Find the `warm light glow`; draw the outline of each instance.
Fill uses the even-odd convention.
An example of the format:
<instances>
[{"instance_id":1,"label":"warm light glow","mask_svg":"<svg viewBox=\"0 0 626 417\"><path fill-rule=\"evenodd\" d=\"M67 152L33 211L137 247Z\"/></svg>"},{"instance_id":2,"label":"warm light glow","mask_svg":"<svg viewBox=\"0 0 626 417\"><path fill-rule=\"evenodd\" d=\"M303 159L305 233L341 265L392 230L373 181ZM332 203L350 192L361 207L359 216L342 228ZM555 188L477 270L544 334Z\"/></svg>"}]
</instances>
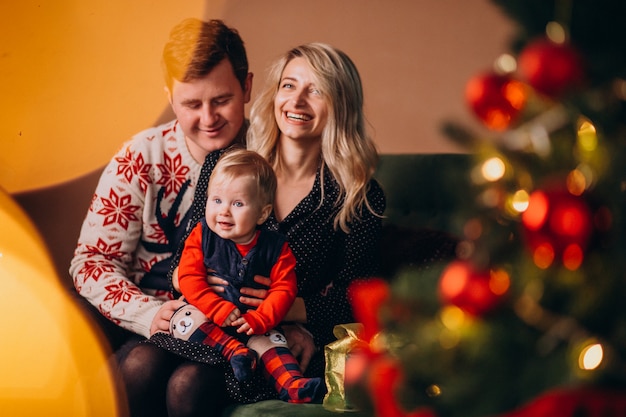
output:
<instances>
[{"instance_id":1,"label":"warm light glow","mask_svg":"<svg viewBox=\"0 0 626 417\"><path fill-rule=\"evenodd\" d=\"M524 106L526 102L527 98L527 93L524 86L521 82L514 80L510 80L503 89L503 94L507 99L512 107L516 109L521 110Z\"/></svg>"},{"instance_id":2,"label":"warm light glow","mask_svg":"<svg viewBox=\"0 0 626 417\"><path fill-rule=\"evenodd\" d=\"M501 158L496 157L492 157L484 162L481 169L481 173L486 180L490 182L496 181L500 179L504 176L505 170L505 165Z\"/></svg>"},{"instance_id":3,"label":"warm light glow","mask_svg":"<svg viewBox=\"0 0 626 417\"><path fill-rule=\"evenodd\" d=\"M465 320L465 314L462 309L452 305L447 306L443 307L440 313L440 318L445 327L451 330L458 330L463 324Z\"/></svg>"},{"instance_id":4,"label":"warm light glow","mask_svg":"<svg viewBox=\"0 0 626 417\"><path fill-rule=\"evenodd\" d=\"M459 262L454 262L448 266L441 278L440 285L442 293L448 298L453 298L463 291L469 279L469 271L465 263Z\"/></svg>"},{"instance_id":5,"label":"warm light glow","mask_svg":"<svg viewBox=\"0 0 626 417\"><path fill-rule=\"evenodd\" d=\"M587 182L584 174L580 170L576 169L570 172L567 176L566 181L566 188L572 195L579 196L584 192L587 187Z\"/></svg>"},{"instance_id":6,"label":"warm light glow","mask_svg":"<svg viewBox=\"0 0 626 417\"><path fill-rule=\"evenodd\" d=\"M586 216L586 214L580 206L571 204L573 205L558 205L554 207L553 212L550 217L550 229L561 236L567 236L577 238L584 236L587 229L589 220Z\"/></svg>"},{"instance_id":7,"label":"warm light glow","mask_svg":"<svg viewBox=\"0 0 626 417\"><path fill-rule=\"evenodd\" d=\"M495 67L496 72L504 74L508 73L512 73L516 71L517 67L517 62L514 56L510 54L501 54L496 60L494 64L494 69Z\"/></svg>"},{"instance_id":8,"label":"warm light glow","mask_svg":"<svg viewBox=\"0 0 626 417\"><path fill-rule=\"evenodd\" d=\"M426 392L427 396L431 397L436 397L440 395L441 395L442 390L441 389L438 385L434 385L434 384L426 388Z\"/></svg>"},{"instance_id":9,"label":"warm light glow","mask_svg":"<svg viewBox=\"0 0 626 417\"><path fill-rule=\"evenodd\" d=\"M577 136L577 143L580 148L585 151L590 152L597 150L598 141L597 136L596 129L594 125L588 121L583 121L580 125L578 129Z\"/></svg>"},{"instance_id":10,"label":"warm light glow","mask_svg":"<svg viewBox=\"0 0 626 417\"><path fill-rule=\"evenodd\" d=\"M568 269L573 271L579 268L582 263L584 258L584 254L582 248L576 244L572 244L567 246L563 253L563 265Z\"/></svg>"},{"instance_id":11,"label":"warm light glow","mask_svg":"<svg viewBox=\"0 0 626 417\"><path fill-rule=\"evenodd\" d=\"M555 253L554 249L551 244L547 243L543 243L536 247L533 253L533 260L536 266L542 269L547 269L553 262L555 257Z\"/></svg>"},{"instance_id":12,"label":"warm light glow","mask_svg":"<svg viewBox=\"0 0 626 417\"><path fill-rule=\"evenodd\" d=\"M510 286L510 279L509 274L505 271L501 269L491 270L490 274L489 287L492 292L497 295L501 295L505 294L508 290Z\"/></svg>"},{"instance_id":13,"label":"warm light glow","mask_svg":"<svg viewBox=\"0 0 626 417\"><path fill-rule=\"evenodd\" d=\"M540 229L545 223L548 216L549 203L546 194L540 191L535 191L530 195L528 207L522 216L522 223L530 230L536 231Z\"/></svg>"},{"instance_id":14,"label":"warm light glow","mask_svg":"<svg viewBox=\"0 0 626 417\"><path fill-rule=\"evenodd\" d=\"M114 379L108 364L108 352L82 311L60 283L43 241L30 221L17 205L0 188L0 222L2 229L0 236L0 274L4 288L0 296L0 315L4 318L0 330L4 341L0 344L0 399L3 415L68 416L118 415Z\"/></svg>"},{"instance_id":15,"label":"warm light glow","mask_svg":"<svg viewBox=\"0 0 626 417\"><path fill-rule=\"evenodd\" d=\"M555 21L550 21L546 26L546 35L553 43L561 44L565 42L567 37L567 34L564 27L560 23Z\"/></svg>"},{"instance_id":16,"label":"warm light glow","mask_svg":"<svg viewBox=\"0 0 626 417\"><path fill-rule=\"evenodd\" d=\"M594 343L587 346L581 351L579 358L579 367L584 370L593 370L599 367L603 360L604 354L602 345L598 343Z\"/></svg>"},{"instance_id":17,"label":"warm light glow","mask_svg":"<svg viewBox=\"0 0 626 417\"><path fill-rule=\"evenodd\" d=\"M0 128L2 147L0 154L0 185L11 193L57 184L102 168L122 143L140 130L154 125L169 107L163 88L163 78L160 63L162 49L171 28L183 18L209 16L220 17L223 0L187 0L183 1L117 0L99 2L67 0L3 2L3 16L0 34L2 41L2 62L0 66L2 122ZM105 118L112 121L106 129L95 128Z\"/></svg>"},{"instance_id":18,"label":"warm light glow","mask_svg":"<svg viewBox=\"0 0 626 417\"><path fill-rule=\"evenodd\" d=\"M530 197L527 191L523 190L519 190L515 192L511 199L511 205L516 212L521 213L527 210L530 201Z\"/></svg>"}]
</instances>

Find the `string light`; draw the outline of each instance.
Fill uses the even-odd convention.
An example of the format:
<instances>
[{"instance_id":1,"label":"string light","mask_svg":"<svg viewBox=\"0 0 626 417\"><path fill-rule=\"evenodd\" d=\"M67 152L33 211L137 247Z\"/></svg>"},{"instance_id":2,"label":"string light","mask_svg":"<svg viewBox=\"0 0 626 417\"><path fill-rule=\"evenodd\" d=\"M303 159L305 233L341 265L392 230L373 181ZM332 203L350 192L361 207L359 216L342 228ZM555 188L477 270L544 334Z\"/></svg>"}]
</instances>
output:
<instances>
[{"instance_id":1,"label":"string light","mask_svg":"<svg viewBox=\"0 0 626 417\"><path fill-rule=\"evenodd\" d=\"M594 370L598 368L601 364L603 360L604 356L604 350L601 344L592 342L583 348L579 356L578 364L581 370Z\"/></svg>"},{"instance_id":2,"label":"string light","mask_svg":"<svg viewBox=\"0 0 626 417\"><path fill-rule=\"evenodd\" d=\"M483 176L487 181L492 182L496 181L500 179L504 176L505 172L505 165L501 158L497 157L492 157L485 161L482 165L481 172Z\"/></svg>"}]
</instances>

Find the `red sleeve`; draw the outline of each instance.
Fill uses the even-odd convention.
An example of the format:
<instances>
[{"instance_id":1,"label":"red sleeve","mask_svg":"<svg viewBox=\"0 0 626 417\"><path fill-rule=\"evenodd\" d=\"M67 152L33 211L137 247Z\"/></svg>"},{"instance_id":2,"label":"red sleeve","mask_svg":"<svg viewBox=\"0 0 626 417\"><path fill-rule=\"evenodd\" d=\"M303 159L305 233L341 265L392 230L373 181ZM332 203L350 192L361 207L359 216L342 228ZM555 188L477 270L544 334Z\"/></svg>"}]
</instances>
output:
<instances>
[{"instance_id":1,"label":"red sleeve","mask_svg":"<svg viewBox=\"0 0 626 417\"><path fill-rule=\"evenodd\" d=\"M206 279L207 273L204 263L204 255L202 249L202 226L199 222L194 228L186 240L179 264L179 284L181 292L188 302L196 307L200 310L212 321L221 327L229 315L237 306L224 299L211 288Z\"/></svg>"},{"instance_id":2,"label":"red sleeve","mask_svg":"<svg viewBox=\"0 0 626 417\"><path fill-rule=\"evenodd\" d=\"M277 262L273 267L270 273L271 284L267 296L256 310L250 310L243 315L255 334L262 334L275 327L280 323L292 305L297 294L297 287L295 270L296 260L292 252L287 243L285 243Z\"/></svg>"}]
</instances>

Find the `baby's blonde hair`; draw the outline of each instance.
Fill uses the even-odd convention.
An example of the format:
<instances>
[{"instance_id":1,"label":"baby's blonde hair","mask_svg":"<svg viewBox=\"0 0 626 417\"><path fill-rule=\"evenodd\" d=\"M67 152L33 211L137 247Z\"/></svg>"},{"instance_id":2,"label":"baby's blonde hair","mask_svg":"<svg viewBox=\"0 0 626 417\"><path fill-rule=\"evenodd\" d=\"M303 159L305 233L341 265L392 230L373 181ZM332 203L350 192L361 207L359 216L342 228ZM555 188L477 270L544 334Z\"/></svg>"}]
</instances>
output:
<instances>
[{"instance_id":1,"label":"baby's blonde hair","mask_svg":"<svg viewBox=\"0 0 626 417\"><path fill-rule=\"evenodd\" d=\"M276 193L277 183L275 172L269 163L261 156L256 152L241 148L235 148L224 153L218 161L210 177L208 185L209 190L216 177L222 180L230 180L242 176L248 176L254 179L257 191L257 195L262 205L270 204L273 205Z\"/></svg>"}]
</instances>

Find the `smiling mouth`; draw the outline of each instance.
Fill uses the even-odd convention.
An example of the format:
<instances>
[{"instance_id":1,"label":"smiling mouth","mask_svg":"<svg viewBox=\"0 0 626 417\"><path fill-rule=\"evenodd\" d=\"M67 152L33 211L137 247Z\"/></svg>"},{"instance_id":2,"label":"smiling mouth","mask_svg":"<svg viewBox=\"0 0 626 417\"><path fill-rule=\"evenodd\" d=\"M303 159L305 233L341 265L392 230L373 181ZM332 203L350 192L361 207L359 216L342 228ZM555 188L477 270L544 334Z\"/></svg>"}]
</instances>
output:
<instances>
[{"instance_id":1,"label":"smiling mouth","mask_svg":"<svg viewBox=\"0 0 626 417\"><path fill-rule=\"evenodd\" d=\"M313 118L305 114L300 114L296 113L286 112L286 116L288 119L300 121L309 121Z\"/></svg>"},{"instance_id":2,"label":"smiling mouth","mask_svg":"<svg viewBox=\"0 0 626 417\"><path fill-rule=\"evenodd\" d=\"M219 132L224 128L225 124L222 124L222 125L206 128L198 128L199 131L209 134L214 134Z\"/></svg>"}]
</instances>

